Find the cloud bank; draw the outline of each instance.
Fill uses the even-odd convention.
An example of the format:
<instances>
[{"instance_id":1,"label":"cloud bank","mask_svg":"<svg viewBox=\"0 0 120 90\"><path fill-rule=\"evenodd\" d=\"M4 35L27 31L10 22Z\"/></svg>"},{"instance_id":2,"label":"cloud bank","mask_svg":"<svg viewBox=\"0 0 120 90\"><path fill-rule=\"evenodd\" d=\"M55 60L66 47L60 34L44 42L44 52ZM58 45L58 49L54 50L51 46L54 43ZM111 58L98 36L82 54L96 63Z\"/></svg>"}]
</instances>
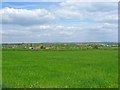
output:
<instances>
[{"instance_id":1,"label":"cloud bank","mask_svg":"<svg viewBox=\"0 0 120 90\"><path fill-rule=\"evenodd\" d=\"M65 2L55 3L57 5L53 8L48 9L46 5L45 4L44 8L40 8L36 7L36 9L19 8L18 9L16 4L16 8L11 8L12 6L13 4L7 3L7 4L11 5L11 7L3 7L0 11L3 17L1 21L2 21L3 27L2 33L3 37L3 42L65 42L69 41L73 42L96 41L117 41L117 32L118 34L117 23L118 18L117 15L118 11L117 10L117 3L83 3L77 2L79 3L74 2L70 2L64 1ZM23 2L23 6L25 7L25 5Z\"/></svg>"}]
</instances>

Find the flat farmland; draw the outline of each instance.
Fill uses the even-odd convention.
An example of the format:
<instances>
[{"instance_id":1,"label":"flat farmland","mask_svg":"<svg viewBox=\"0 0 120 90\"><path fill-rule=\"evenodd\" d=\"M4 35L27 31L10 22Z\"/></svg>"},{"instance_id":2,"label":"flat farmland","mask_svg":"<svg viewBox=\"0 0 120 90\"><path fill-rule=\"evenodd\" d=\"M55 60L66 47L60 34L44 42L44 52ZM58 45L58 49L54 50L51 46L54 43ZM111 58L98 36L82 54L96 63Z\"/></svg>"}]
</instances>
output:
<instances>
[{"instance_id":1,"label":"flat farmland","mask_svg":"<svg viewBox=\"0 0 120 90\"><path fill-rule=\"evenodd\" d=\"M67 51L69 50L63 51L57 51L59 50L54 51L50 50L46 51L15 51L9 50L11 51L4 51L3 49L2 56L2 79L3 87L12 88L114 88L118 87L118 51L116 50L81 50Z\"/></svg>"}]
</instances>

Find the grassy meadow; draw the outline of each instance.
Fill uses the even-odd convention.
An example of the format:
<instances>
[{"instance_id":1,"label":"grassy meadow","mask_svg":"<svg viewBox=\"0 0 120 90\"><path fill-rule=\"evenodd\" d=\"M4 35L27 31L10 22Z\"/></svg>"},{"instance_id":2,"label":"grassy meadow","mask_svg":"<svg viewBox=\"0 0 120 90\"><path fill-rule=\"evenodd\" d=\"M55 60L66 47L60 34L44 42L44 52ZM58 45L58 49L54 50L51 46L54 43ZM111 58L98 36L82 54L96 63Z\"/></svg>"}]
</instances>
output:
<instances>
[{"instance_id":1,"label":"grassy meadow","mask_svg":"<svg viewBox=\"0 0 120 90\"><path fill-rule=\"evenodd\" d=\"M1 53L3 54L2 59L2 63L3 67L2 71L2 79L3 87L14 88L114 88L118 87L118 54L117 50L76 50L72 51L68 50L62 50L60 51L56 50L52 50L44 51L46 50L40 51L16 51L10 50L8 51L6 50Z\"/></svg>"}]
</instances>

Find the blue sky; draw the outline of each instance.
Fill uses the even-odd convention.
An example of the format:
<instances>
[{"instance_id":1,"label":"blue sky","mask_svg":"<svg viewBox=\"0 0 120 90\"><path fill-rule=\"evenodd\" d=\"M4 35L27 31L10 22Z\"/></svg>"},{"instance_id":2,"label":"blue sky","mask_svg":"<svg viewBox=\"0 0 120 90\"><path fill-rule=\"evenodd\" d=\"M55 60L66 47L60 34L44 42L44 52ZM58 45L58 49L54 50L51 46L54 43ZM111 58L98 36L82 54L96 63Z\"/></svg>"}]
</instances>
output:
<instances>
[{"instance_id":1,"label":"blue sky","mask_svg":"<svg viewBox=\"0 0 120 90\"><path fill-rule=\"evenodd\" d=\"M109 2L103 3L87 2L89 3L81 2L67 2L67 0L63 2L5 2L2 4L2 8L0 10L0 14L1 12L3 16L2 21L3 24L2 37L4 43L25 42L75 42L117 42L118 40L118 27L117 23L118 19L117 14L118 3Z\"/></svg>"}]
</instances>

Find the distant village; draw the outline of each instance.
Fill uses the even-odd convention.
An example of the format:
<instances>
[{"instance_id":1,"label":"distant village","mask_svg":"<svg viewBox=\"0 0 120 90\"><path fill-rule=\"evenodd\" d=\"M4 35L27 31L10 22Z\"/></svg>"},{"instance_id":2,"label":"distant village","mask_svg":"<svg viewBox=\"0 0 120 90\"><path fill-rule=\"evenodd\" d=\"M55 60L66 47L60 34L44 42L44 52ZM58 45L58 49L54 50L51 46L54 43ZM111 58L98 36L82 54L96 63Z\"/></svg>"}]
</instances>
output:
<instances>
[{"instance_id":1,"label":"distant village","mask_svg":"<svg viewBox=\"0 0 120 90\"><path fill-rule=\"evenodd\" d=\"M7 44L2 44L2 49L19 49L23 50L21 49L26 50L62 50L69 49L71 50L74 49L72 50L77 49L100 49L105 48L103 49L108 48L118 48L118 43L104 43L106 44L102 43L95 43L97 44L89 43L83 43L85 44L81 43L73 44L75 43L70 44L68 43L64 43L60 44L62 43L56 44L49 44L41 43L43 44L39 43L41 44L37 43L23 43L9 44L5 43Z\"/></svg>"}]
</instances>

